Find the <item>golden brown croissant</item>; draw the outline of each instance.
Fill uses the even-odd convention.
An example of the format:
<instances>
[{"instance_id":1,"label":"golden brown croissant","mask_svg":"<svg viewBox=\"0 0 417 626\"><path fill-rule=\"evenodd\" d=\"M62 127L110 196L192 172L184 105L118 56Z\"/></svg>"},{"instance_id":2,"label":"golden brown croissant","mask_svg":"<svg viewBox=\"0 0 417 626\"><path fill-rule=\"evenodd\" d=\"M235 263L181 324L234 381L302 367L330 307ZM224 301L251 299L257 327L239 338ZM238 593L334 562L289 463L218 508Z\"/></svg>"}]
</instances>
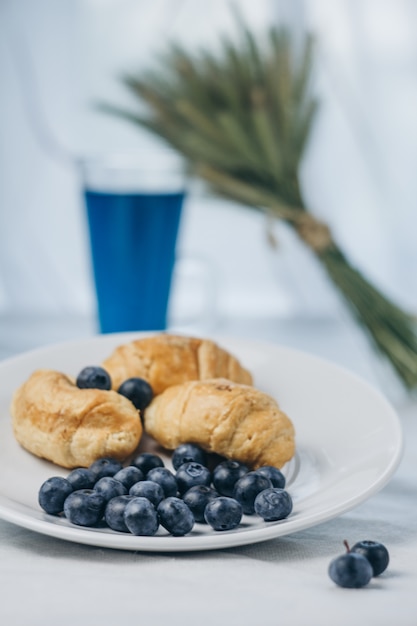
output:
<instances>
[{"instance_id":1,"label":"golden brown croissant","mask_svg":"<svg viewBox=\"0 0 417 626\"><path fill-rule=\"evenodd\" d=\"M164 447L172 450L182 443L196 443L206 450L244 463L254 468L264 465L270 465L280 468L294 455L295 447L294 427L287 415L282 412L273 398L251 386L235 383L225 379L213 379L202 381L192 381L168 388L153 400L145 411L144 418L144 430Z\"/></svg>"},{"instance_id":2,"label":"golden brown croissant","mask_svg":"<svg viewBox=\"0 0 417 626\"><path fill-rule=\"evenodd\" d=\"M81 466L87 467L97 458L110 456L122 461L137 448L142 432L142 426L138 411L128 399L114 391L108 391L96 389L79 389L73 380L60 372L49 370L37 370L29 378L14 394L11 407L13 432L18 442L26 449L37 456L51 461L63 467L70 468Z\"/></svg>"},{"instance_id":3,"label":"golden brown croissant","mask_svg":"<svg viewBox=\"0 0 417 626\"><path fill-rule=\"evenodd\" d=\"M169 387L186 381L222 377L248 385L252 384L252 376L246 369L242 367L236 358L211 340L164 334L160 334L152 336L145 337L117 347L112 354L102 364L111 376L113 388L117 389L124 380L133 377L140 377L146 379L153 388L154 394L158 394Z\"/></svg>"}]
</instances>

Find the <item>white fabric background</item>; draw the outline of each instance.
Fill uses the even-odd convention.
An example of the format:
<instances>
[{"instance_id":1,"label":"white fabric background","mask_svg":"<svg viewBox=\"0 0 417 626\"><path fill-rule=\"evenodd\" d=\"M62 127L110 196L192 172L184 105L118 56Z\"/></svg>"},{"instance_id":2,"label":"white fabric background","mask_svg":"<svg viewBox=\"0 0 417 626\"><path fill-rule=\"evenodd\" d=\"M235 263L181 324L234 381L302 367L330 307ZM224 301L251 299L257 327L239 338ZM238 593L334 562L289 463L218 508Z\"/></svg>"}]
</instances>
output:
<instances>
[{"instance_id":1,"label":"white fabric background","mask_svg":"<svg viewBox=\"0 0 417 626\"><path fill-rule=\"evenodd\" d=\"M4 0L0 5L0 73L2 88L0 113L0 312L91 315L94 305L86 227L77 173L65 156L100 150L131 149L150 139L123 122L95 113L93 101L103 97L122 102L127 97L116 79L120 72L150 60L153 51L159 49L168 34L192 44L214 41L219 31L233 27L227 0L205 1L160 0L150 3L139 0ZM417 157L415 3L411 0L299 0L292 2L265 0L255 3L239 0L255 29L271 19L286 20L299 30L307 26L317 34L318 48L317 89L323 104L301 174L310 208L329 222L339 240L358 265L385 290L406 307L417 310L415 177L414 166ZM180 240L180 253L202 256L216 272L218 316L247 312L281 316L307 311L322 277L302 259L303 252L291 250L284 262L272 262L265 244L263 219L252 213L193 194L186 205ZM293 287L286 285L288 264L297 269ZM176 300L178 309L190 305L186 297ZM323 285L323 314L330 307ZM187 281L180 292L189 298L190 290Z\"/></svg>"}]
</instances>

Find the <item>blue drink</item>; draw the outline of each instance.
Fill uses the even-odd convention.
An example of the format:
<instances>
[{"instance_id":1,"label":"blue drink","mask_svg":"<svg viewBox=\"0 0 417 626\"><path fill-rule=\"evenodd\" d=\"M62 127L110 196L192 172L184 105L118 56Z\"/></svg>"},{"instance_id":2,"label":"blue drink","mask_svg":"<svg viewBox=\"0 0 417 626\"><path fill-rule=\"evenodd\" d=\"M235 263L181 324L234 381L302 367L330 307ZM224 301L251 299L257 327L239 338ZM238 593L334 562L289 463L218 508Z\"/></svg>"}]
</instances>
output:
<instances>
[{"instance_id":1,"label":"blue drink","mask_svg":"<svg viewBox=\"0 0 417 626\"><path fill-rule=\"evenodd\" d=\"M177 235L185 192L165 193L113 192L92 190L87 187L85 193L100 328L102 333L138 330L165 330L167 320L167 312L175 254Z\"/></svg>"}]
</instances>

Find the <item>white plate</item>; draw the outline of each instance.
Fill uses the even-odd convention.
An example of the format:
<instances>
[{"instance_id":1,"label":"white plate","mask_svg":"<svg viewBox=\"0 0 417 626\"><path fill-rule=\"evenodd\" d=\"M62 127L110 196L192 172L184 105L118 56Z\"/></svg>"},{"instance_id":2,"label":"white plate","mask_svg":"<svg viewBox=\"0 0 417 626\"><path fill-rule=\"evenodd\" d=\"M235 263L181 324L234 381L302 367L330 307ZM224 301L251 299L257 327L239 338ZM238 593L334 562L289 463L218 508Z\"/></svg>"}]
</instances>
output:
<instances>
[{"instance_id":1,"label":"white plate","mask_svg":"<svg viewBox=\"0 0 417 626\"><path fill-rule=\"evenodd\" d=\"M137 337L138 333L97 336L91 339L57 345L30 352L0 363L0 517L28 529L69 541L110 548L159 552L205 550L255 543L305 529L335 517L353 508L380 490L393 474L400 460L402 449L402 434L398 417L386 400L366 383L339 367L307 354L275 345L227 338L217 338L218 342L233 353L253 372L256 386L274 396L293 421L296 431L297 455L283 470L287 477L287 487L294 501L293 513L284 521L266 523L256 516L246 516L238 529L226 532L217 532L197 523L192 532L184 537L173 537L161 530L153 537L139 537L109 530L77 527L60 518L47 515L38 507L37 496L41 483L52 475L66 475L67 471L36 458L19 447L11 431L9 408L12 392L38 367L53 368L75 376L85 365L98 364L119 344Z\"/></svg>"}]
</instances>

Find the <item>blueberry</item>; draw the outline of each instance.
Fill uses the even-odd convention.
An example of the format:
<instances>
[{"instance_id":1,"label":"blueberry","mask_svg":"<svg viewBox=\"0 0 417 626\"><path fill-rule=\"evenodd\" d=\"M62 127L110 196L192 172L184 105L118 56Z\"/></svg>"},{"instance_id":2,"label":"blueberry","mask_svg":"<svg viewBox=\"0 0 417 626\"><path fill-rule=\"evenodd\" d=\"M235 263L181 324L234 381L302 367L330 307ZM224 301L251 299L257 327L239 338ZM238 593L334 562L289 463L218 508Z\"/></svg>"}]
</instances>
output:
<instances>
[{"instance_id":1,"label":"blueberry","mask_svg":"<svg viewBox=\"0 0 417 626\"><path fill-rule=\"evenodd\" d=\"M278 468L271 466L262 466L255 471L261 474L266 477L270 479L273 486L279 488L284 489L286 483L286 479L284 475Z\"/></svg>"},{"instance_id":2,"label":"blueberry","mask_svg":"<svg viewBox=\"0 0 417 626\"><path fill-rule=\"evenodd\" d=\"M77 377L76 382L77 387L81 389L89 388L93 388L105 390L111 390L111 379L107 371L101 367L97 366L88 366L81 370Z\"/></svg>"},{"instance_id":3,"label":"blueberry","mask_svg":"<svg viewBox=\"0 0 417 626\"><path fill-rule=\"evenodd\" d=\"M372 577L373 573L372 567L366 557L359 553L347 552L347 553L337 557L332 560L329 566L328 573L332 581L341 587L350 588L359 588L368 584Z\"/></svg>"},{"instance_id":4,"label":"blueberry","mask_svg":"<svg viewBox=\"0 0 417 626\"><path fill-rule=\"evenodd\" d=\"M254 503L255 512L267 522L285 519L291 513L293 506L292 499L289 493L283 489L274 487L261 491L256 497Z\"/></svg>"},{"instance_id":5,"label":"blueberry","mask_svg":"<svg viewBox=\"0 0 417 626\"><path fill-rule=\"evenodd\" d=\"M185 443L178 446L173 452L171 461L174 469L176 470L182 465L187 462L193 461L202 465L207 465L207 455L205 451L197 445L190 443Z\"/></svg>"},{"instance_id":6,"label":"blueberry","mask_svg":"<svg viewBox=\"0 0 417 626\"><path fill-rule=\"evenodd\" d=\"M206 523L204 513L206 506L210 501L219 496L218 492L210 486L202 485L197 485L190 488L183 496L183 500L190 509L193 514L195 521L201 523Z\"/></svg>"},{"instance_id":7,"label":"blueberry","mask_svg":"<svg viewBox=\"0 0 417 626\"><path fill-rule=\"evenodd\" d=\"M373 576L378 576L387 568L389 561L389 555L388 551L384 545L378 542L368 540L364 540L357 543L351 548L351 552L361 554L368 559L373 571Z\"/></svg>"},{"instance_id":8,"label":"blueberry","mask_svg":"<svg viewBox=\"0 0 417 626\"><path fill-rule=\"evenodd\" d=\"M220 496L212 500L207 504L204 515L206 521L214 530L219 531L231 530L237 527L240 523L242 518L243 512L241 504L236 500L232 498L224 496Z\"/></svg>"},{"instance_id":9,"label":"blueberry","mask_svg":"<svg viewBox=\"0 0 417 626\"><path fill-rule=\"evenodd\" d=\"M71 484L74 490L85 489L91 489L94 485L96 481L96 477L94 473L90 469L84 468L77 468L68 473L67 479Z\"/></svg>"},{"instance_id":10,"label":"blueberry","mask_svg":"<svg viewBox=\"0 0 417 626\"><path fill-rule=\"evenodd\" d=\"M52 477L46 480L41 486L38 495L38 502L42 509L49 514L54 515L59 515L64 509L64 503L67 497L73 492L73 488L70 482L65 478L56 476L58 477Z\"/></svg>"},{"instance_id":11,"label":"blueberry","mask_svg":"<svg viewBox=\"0 0 417 626\"><path fill-rule=\"evenodd\" d=\"M231 497L233 496L234 487L237 481L245 475L250 469L244 464L234 460L227 460L218 464L213 471L213 485L220 494Z\"/></svg>"},{"instance_id":12,"label":"blueberry","mask_svg":"<svg viewBox=\"0 0 417 626\"><path fill-rule=\"evenodd\" d=\"M178 487L176 479L174 475L168 468L162 467L155 467L148 472L146 476L146 480L150 481L155 482L161 486L164 492L165 497L176 496L178 491Z\"/></svg>"},{"instance_id":13,"label":"blueberry","mask_svg":"<svg viewBox=\"0 0 417 626\"><path fill-rule=\"evenodd\" d=\"M95 483L94 490L102 495L107 502L113 498L119 496L126 495L128 490L123 484L114 478L110 476L104 476Z\"/></svg>"},{"instance_id":14,"label":"blueberry","mask_svg":"<svg viewBox=\"0 0 417 626\"><path fill-rule=\"evenodd\" d=\"M129 494L136 497L144 497L148 499L156 506L162 501L165 497L164 491L160 484L152 481L145 480L137 483L132 486L129 491Z\"/></svg>"},{"instance_id":15,"label":"blueberry","mask_svg":"<svg viewBox=\"0 0 417 626\"><path fill-rule=\"evenodd\" d=\"M124 514L124 520L127 527L132 534L143 536L150 536L155 535L159 527L159 519L155 507L147 498L141 497L133 497L126 507Z\"/></svg>"},{"instance_id":16,"label":"blueberry","mask_svg":"<svg viewBox=\"0 0 417 626\"><path fill-rule=\"evenodd\" d=\"M91 464L89 468L95 476L96 481L105 476L113 476L123 468L122 464L116 460L110 457L105 457L98 459Z\"/></svg>"},{"instance_id":17,"label":"blueberry","mask_svg":"<svg viewBox=\"0 0 417 626\"><path fill-rule=\"evenodd\" d=\"M153 398L153 392L152 388L148 382L141 378L134 377L126 380L122 383L118 389L118 393L124 396L130 400L138 410L142 411L149 405Z\"/></svg>"},{"instance_id":18,"label":"blueberry","mask_svg":"<svg viewBox=\"0 0 417 626\"><path fill-rule=\"evenodd\" d=\"M182 536L188 533L192 530L194 523L194 517L191 511L184 501L176 497L168 497L161 502L157 507L157 511L161 525L171 534L175 536Z\"/></svg>"},{"instance_id":19,"label":"blueberry","mask_svg":"<svg viewBox=\"0 0 417 626\"><path fill-rule=\"evenodd\" d=\"M244 513L249 515L255 512L254 504L256 496L262 491L272 487L271 481L266 477L254 471L246 473L246 474L236 482L233 493L233 497L240 502Z\"/></svg>"},{"instance_id":20,"label":"blueberry","mask_svg":"<svg viewBox=\"0 0 417 626\"><path fill-rule=\"evenodd\" d=\"M211 473L209 469L200 463L192 462L187 462L180 466L177 471L175 476L180 494L183 494L195 485L205 485L209 486L211 483Z\"/></svg>"},{"instance_id":21,"label":"blueberry","mask_svg":"<svg viewBox=\"0 0 417 626\"><path fill-rule=\"evenodd\" d=\"M121 532L129 532L124 520L124 513L127 505L133 497L129 495L120 495L122 496L117 496L108 501L105 509L104 516L107 525L113 530Z\"/></svg>"},{"instance_id":22,"label":"blueberry","mask_svg":"<svg viewBox=\"0 0 417 626\"><path fill-rule=\"evenodd\" d=\"M144 480L144 475L142 471L137 468L133 466L128 466L123 468L116 473L113 477L120 482L129 490L131 486L140 481Z\"/></svg>"},{"instance_id":23,"label":"blueberry","mask_svg":"<svg viewBox=\"0 0 417 626\"><path fill-rule=\"evenodd\" d=\"M158 455L151 453L143 452L137 456L132 460L131 464L141 470L144 476L152 469L156 467L164 467L164 463L162 459Z\"/></svg>"},{"instance_id":24,"label":"blueberry","mask_svg":"<svg viewBox=\"0 0 417 626\"><path fill-rule=\"evenodd\" d=\"M106 507L106 500L101 494L94 490L90 489L83 489L72 492L67 498L64 503L64 512L65 516L71 523L82 526L95 526L101 521Z\"/></svg>"}]
</instances>

